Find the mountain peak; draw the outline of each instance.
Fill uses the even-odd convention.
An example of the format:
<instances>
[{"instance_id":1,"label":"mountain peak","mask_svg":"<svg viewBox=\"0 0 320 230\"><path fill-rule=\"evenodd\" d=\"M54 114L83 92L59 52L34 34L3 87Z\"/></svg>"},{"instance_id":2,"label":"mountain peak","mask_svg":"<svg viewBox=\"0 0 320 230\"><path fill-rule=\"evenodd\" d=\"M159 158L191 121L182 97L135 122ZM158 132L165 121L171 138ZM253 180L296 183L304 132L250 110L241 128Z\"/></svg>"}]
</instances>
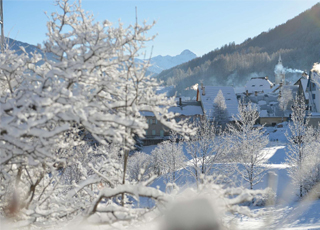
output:
<instances>
[{"instance_id":1,"label":"mountain peak","mask_svg":"<svg viewBox=\"0 0 320 230\"><path fill-rule=\"evenodd\" d=\"M196 54L195 54L189 50L188 49L184 49L186 50L182 51L180 55L187 56L192 56L196 57Z\"/></svg>"}]
</instances>

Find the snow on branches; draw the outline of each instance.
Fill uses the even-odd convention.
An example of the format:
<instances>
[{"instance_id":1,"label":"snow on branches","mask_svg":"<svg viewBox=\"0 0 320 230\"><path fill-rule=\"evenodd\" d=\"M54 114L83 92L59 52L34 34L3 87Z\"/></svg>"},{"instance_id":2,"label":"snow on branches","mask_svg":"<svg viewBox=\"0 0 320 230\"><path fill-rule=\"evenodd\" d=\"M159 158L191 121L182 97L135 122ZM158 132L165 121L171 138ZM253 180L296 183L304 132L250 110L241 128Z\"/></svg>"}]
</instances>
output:
<instances>
[{"instance_id":1,"label":"snow on branches","mask_svg":"<svg viewBox=\"0 0 320 230\"><path fill-rule=\"evenodd\" d=\"M229 148L230 157L233 159L235 163L238 163L237 170L243 179L249 183L252 190L253 186L261 181L266 171L265 167L260 167L266 160L266 154L261 151L268 143L268 136L264 135L263 126L256 125L256 122L259 117L259 113L256 107L253 106L251 102L244 104L243 102L239 102L239 112L238 116L234 118L235 124L231 124L227 126L227 132L225 138L225 142L229 145L228 150Z\"/></svg>"},{"instance_id":2,"label":"snow on branches","mask_svg":"<svg viewBox=\"0 0 320 230\"><path fill-rule=\"evenodd\" d=\"M312 189L315 185L319 183L320 179L320 174L319 141L320 137L319 130L312 127L313 126L308 126L309 121L308 121L305 101L303 98L299 97L294 100L291 118L292 121L289 122L289 132L285 133L289 143L288 147L286 162L291 166L288 170L289 174L293 181L299 188L299 196L302 197Z\"/></svg>"},{"instance_id":3,"label":"snow on branches","mask_svg":"<svg viewBox=\"0 0 320 230\"><path fill-rule=\"evenodd\" d=\"M149 62L136 63L135 58L142 54L141 50L146 42L152 40L144 35L154 25L138 24L124 28L121 23L115 28L109 21L95 22L93 16L85 12L79 3L70 4L68 0L57 0L56 4L60 11L49 15L47 38L42 51L47 55L33 54L29 57L24 51L19 55L7 48L0 56L0 80L2 89L0 101L0 169L1 190L0 199L3 210L15 209L9 214L19 220L27 219L32 223L40 216L45 219L53 216L64 217L69 214L81 212L98 193L98 186L116 187L121 181L120 177L122 173L125 183L128 151L134 147L134 136L143 137L148 124L141 111L152 111L158 121L182 135L193 133L193 129L185 122L178 123L173 119L175 115L167 110L175 103L173 98L168 98L163 94L156 94L155 90L159 83L145 74ZM89 133L95 141L108 147L110 143L121 145L115 158L111 156L110 149L103 149L81 143L70 143L70 135L79 136L82 129ZM83 202L77 202L75 198L67 200L65 194L76 188L76 197L84 197ZM75 127L81 127L80 131L70 132ZM65 142L63 147L58 147L60 142ZM96 151L102 152L93 156Z\"/></svg>"}]
</instances>

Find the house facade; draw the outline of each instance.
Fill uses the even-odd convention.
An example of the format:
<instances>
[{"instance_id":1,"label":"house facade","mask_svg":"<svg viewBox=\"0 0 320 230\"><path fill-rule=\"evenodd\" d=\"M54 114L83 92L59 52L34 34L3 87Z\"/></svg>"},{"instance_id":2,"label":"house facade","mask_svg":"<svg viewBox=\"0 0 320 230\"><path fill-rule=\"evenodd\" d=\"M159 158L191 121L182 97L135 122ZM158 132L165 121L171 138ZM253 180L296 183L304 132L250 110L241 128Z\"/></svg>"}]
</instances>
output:
<instances>
[{"instance_id":1,"label":"house facade","mask_svg":"<svg viewBox=\"0 0 320 230\"><path fill-rule=\"evenodd\" d=\"M157 120L152 112L142 112L141 114L146 117L148 124L148 129L145 129L146 133L145 137L143 141L145 145L155 144L159 143L170 136L170 129ZM190 122L203 116L203 111L200 102L194 101L186 101L178 100L177 105L169 108L168 111L176 114L175 120L177 122L188 119Z\"/></svg>"},{"instance_id":2,"label":"house facade","mask_svg":"<svg viewBox=\"0 0 320 230\"><path fill-rule=\"evenodd\" d=\"M309 77L307 85L306 93L308 93L309 103L309 109L311 113L320 113L320 88L318 84L316 83L320 83L320 74L316 71L310 71Z\"/></svg>"}]
</instances>

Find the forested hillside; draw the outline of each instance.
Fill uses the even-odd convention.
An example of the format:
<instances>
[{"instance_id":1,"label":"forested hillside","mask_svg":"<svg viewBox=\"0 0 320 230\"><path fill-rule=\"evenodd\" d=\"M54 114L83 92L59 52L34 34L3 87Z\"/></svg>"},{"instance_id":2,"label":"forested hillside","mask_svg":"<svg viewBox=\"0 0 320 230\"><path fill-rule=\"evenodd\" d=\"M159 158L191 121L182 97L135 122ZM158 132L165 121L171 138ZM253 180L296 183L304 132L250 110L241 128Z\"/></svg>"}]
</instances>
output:
<instances>
[{"instance_id":1,"label":"forested hillside","mask_svg":"<svg viewBox=\"0 0 320 230\"><path fill-rule=\"evenodd\" d=\"M227 85L240 86L245 84L247 80L254 76L267 76L274 82L274 68L277 63L279 55L281 54L284 67L288 69L286 75L286 79L293 81L301 76L301 71L309 71L313 64L320 61L320 2L310 9L283 24L276 27L253 38L249 38L241 44L230 43L218 49L216 49L200 57L160 73L157 77L164 81L166 85L176 85L176 87L171 93L176 91L185 95L195 94L187 88L195 84L202 82L205 84L216 85Z\"/></svg>"}]
</instances>

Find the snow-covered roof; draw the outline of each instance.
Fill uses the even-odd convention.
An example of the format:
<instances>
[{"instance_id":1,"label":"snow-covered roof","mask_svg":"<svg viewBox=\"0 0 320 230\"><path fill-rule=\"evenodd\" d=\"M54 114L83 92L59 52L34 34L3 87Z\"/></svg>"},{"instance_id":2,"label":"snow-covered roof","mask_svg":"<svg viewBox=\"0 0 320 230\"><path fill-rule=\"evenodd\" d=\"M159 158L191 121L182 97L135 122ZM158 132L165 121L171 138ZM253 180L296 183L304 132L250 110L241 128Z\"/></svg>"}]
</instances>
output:
<instances>
[{"instance_id":1,"label":"snow-covered roof","mask_svg":"<svg viewBox=\"0 0 320 230\"><path fill-rule=\"evenodd\" d=\"M271 106L278 104L280 103L276 101L273 101L268 104Z\"/></svg>"},{"instance_id":2,"label":"snow-covered roof","mask_svg":"<svg viewBox=\"0 0 320 230\"><path fill-rule=\"evenodd\" d=\"M260 110L260 117L267 117L268 115L268 114L267 110Z\"/></svg>"},{"instance_id":3,"label":"snow-covered roof","mask_svg":"<svg viewBox=\"0 0 320 230\"><path fill-rule=\"evenodd\" d=\"M178 101L176 106L173 106L168 109L169 112L177 113L184 116L188 116L203 115L202 106L201 108L201 103L196 101L182 101L182 103L180 106ZM153 116L155 115L151 112L147 111L143 111L139 113L144 116Z\"/></svg>"},{"instance_id":4,"label":"snow-covered roof","mask_svg":"<svg viewBox=\"0 0 320 230\"><path fill-rule=\"evenodd\" d=\"M201 107L201 103L194 101L182 101L182 103L181 105L177 104L177 106L171 107L169 108L169 112L178 113L181 115L188 116L203 115L203 112Z\"/></svg>"},{"instance_id":5,"label":"snow-covered roof","mask_svg":"<svg viewBox=\"0 0 320 230\"><path fill-rule=\"evenodd\" d=\"M214 100L220 90L221 90L225 99L225 102L230 120L233 120L231 116L237 116L238 112L238 101L235 93L233 87L225 86L224 87L220 86L204 86L205 95L202 95L203 91L200 86L199 91L201 101L205 115L207 115L210 119L212 116L213 106Z\"/></svg>"},{"instance_id":6,"label":"snow-covered roof","mask_svg":"<svg viewBox=\"0 0 320 230\"><path fill-rule=\"evenodd\" d=\"M266 105L268 103L266 102L267 101L262 100L258 101L258 104L261 105Z\"/></svg>"},{"instance_id":7,"label":"snow-covered roof","mask_svg":"<svg viewBox=\"0 0 320 230\"><path fill-rule=\"evenodd\" d=\"M248 90L249 93L254 93L255 91L260 92L265 91L263 92L268 92L270 91L272 86L273 86L273 83L265 77L259 77L255 78L251 78L247 83L245 86L245 90Z\"/></svg>"}]
</instances>

